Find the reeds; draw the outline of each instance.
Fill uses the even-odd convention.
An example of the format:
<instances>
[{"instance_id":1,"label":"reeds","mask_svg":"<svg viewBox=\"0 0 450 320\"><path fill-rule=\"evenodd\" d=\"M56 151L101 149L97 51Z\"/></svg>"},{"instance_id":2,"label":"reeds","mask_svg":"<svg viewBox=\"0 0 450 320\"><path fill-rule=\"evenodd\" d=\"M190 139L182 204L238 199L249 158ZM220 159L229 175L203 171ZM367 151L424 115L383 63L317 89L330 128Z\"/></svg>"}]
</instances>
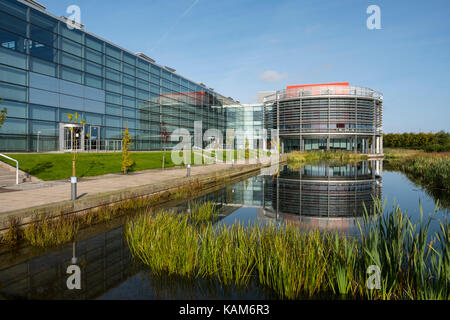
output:
<instances>
[{"instance_id":1,"label":"reeds","mask_svg":"<svg viewBox=\"0 0 450 320\"><path fill-rule=\"evenodd\" d=\"M365 155L355 153L346 151L311 151L305 152L297 151L293 151L288 155L287 160L289 166L294 168L305 164L306 163L312 163L322 161L332 162L337 164L344 163L366 160L369 158Z\"/></svg>"},{"instance_id":2,"label":"reeds","mask_svg":"<svg viewBox=\"0 0 450 320\"><path fill-rule=\"evenodd\" d=\"M450 231L448 223L442 223L439 234L429 240L429 220L414 224L397 206L391 214L383 215L379 212L375 221L367 218L361 229L361 237L349 237L333 233L321 233L317 231L303 232L293 226L278 227L273 225L245 227L239 224L228 226L219 226L208 223L200 227L188 215L160 212L153 215L144 215L126 224L124 231L133 255L157 273L166 273L192 278L199 277L213 279L225 285L245 286L252 277L261 285L271 288L282 299L314 298L318 297L356 299L449 299L450 264L449 239ZM375 265L381 269L381 290L371 290L366 284L368 278L367 269ZM385 209L380 203L376 207L378 212Z\"/></svg>"}]
</instances>

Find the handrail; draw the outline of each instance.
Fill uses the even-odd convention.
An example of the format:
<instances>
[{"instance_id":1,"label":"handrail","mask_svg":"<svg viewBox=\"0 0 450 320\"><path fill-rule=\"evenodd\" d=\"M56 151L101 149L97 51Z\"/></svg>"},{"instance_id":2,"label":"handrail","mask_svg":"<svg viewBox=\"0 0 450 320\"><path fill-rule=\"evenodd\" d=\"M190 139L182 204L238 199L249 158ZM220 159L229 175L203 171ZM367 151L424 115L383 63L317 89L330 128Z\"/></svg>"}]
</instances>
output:
<instances>
[{"instance_id":1,"label":"handrail","mask_svg":"<svg viewBox=\"0 0 450 320\"><path fill-rule=\"evenodd\" d=\"M19 183L19 162L16 160L9 157L5 155L0 153L0 157L1 156L16 163L16 185L20 184Z\"/></svg>"}]
</instances>

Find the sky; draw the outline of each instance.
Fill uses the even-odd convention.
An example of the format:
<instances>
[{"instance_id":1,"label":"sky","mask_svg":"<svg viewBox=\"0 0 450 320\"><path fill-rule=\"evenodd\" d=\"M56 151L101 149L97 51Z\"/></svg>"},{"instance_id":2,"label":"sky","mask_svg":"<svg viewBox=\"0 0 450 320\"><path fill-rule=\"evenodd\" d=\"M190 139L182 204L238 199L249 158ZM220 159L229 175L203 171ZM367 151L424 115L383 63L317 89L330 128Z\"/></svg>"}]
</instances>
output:
<instances>
[{"instance_id":1,"label":"sky","mask_svg":"<svg viewBox=\"0 0 450 320\"><path fill-rule=\"evenodd\" d=\"M197 82L202 82L219 93L244 103L256 103L257 92L283 89L288 85L341 82L371 88L384 94L384 132L436 132L440 130L450 131L450 0L415 1L411 0L168 0L38 0L55 16L69 15L66 11L70 5L78 5L81 10L81 20L86 30L133 52L144 52L159 64L176 69L178 74ZM378 5L381 13L381 29L369 30L366 23L371 14L366 13L369 5Z\"/></svg>"}]
</instances>

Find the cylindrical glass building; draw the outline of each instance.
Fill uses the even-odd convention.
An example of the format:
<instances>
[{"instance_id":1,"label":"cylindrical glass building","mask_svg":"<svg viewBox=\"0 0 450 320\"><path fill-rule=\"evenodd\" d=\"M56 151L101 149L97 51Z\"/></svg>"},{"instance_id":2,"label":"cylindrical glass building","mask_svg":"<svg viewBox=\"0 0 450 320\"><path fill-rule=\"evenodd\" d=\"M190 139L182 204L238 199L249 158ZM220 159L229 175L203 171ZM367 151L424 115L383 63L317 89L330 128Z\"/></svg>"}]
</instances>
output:
<instances>
[{"instance_id":1,"label":"cylindrical glass building","mask_svg":"<svg viewBox=\"0 0 450 320\"><path fill-rule=\"evenodd\" d=\"M266 128L270 127L279 130L283 152L288 152L294 150L306 151L313 150L344 150L368 154L383 154L382 110L383 102L382 94L371 89L357 86L351 86L347 83L332 83L311 85L289 86L285 89L264 98Z\"/></svg>"}]
</instances>

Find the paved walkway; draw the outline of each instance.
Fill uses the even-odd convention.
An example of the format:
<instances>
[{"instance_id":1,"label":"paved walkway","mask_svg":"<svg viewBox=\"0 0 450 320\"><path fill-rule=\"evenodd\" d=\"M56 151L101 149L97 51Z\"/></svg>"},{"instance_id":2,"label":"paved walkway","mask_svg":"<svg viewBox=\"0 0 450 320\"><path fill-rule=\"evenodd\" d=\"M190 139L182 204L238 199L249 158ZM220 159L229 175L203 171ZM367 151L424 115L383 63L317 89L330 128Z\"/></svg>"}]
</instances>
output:
<instances>
[{"instance_id":1,"label":"paved walkway","mask_svg":"<svg viewBox=\"0 0 450 320\"><path fill-rule=\"evenodd\" d=\"M80 179L77 185L78 196L82 197L90 195L115 191L123 189L167 182L174 179L178 179L186 177L187 169L183 168L172 168L164 170L157 169L138 172L127 175L117 174L111 174L103 176ZM0 193L0 213L29 208L47 204L70 200L71 190L70 182L59 181L33 184L31 183L24 184L16 188L8 188L8 192ZM191 176L209 174L232 167L231 165L223 164L212 164L214 165L191 167Z\"/></svg>"}]
</instances>

